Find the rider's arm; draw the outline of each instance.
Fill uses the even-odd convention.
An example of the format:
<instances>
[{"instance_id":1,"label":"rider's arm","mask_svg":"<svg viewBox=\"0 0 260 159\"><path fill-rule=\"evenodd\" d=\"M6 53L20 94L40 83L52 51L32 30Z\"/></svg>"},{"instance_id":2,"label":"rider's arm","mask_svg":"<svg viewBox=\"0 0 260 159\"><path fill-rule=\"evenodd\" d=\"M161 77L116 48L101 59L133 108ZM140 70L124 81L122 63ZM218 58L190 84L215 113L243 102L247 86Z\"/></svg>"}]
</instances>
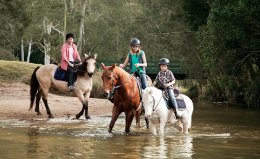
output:
<instances>
[{"instance_id":1,"label":"rider's arm","mask_svg":"<svg viewBox=\"0 0 260 159\"><path fill-rule=\"evenodd\" d=\"M147 64L145 54L143 53L142 57L143 63L136 63L135 66L137 67L141 66L142 67L147 67Z\"/></svg>"},{"instance_id":2,"label":"rider's arm","mask_svg":"<svg viewBox=\"0 0 260 159\"><path fill-rule=\"evenodd\" d=\"M127 55L125 62L124 63L119 65L122 69L123 68L127 65L129 61L129 57Z\"/></svg>"}]
</instances>

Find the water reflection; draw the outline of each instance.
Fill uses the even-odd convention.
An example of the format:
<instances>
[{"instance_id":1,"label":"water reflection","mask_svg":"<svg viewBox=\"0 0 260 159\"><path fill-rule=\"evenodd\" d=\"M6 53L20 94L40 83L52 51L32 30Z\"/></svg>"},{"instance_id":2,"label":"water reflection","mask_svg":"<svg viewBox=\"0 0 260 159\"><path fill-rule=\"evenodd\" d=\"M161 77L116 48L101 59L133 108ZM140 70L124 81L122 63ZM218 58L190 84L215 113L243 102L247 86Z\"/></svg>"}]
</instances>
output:
<instances>
[{"instance_id":1,"label":"water reflection","mask_svg":"<svg viewBox=\"0 0 260 159\"><path fill-rule=\"evenodd\" d=\"M124 127L125 121L123 117L118 119L112 134L107 131L111 117L94 117L90 120L73 120L65 118L60 118L48 120L47 119L23 120L0 120L0 157L6 159L17 158L18 155L20 159L27 158L108 158L158 158L184 158L188 159L197 158L260 158L260 129L259 125L260 119L260 114L257 112L245 112L245 110L235 109L222 109L208 106L203 109L197 108L194 113L192 130L190 134L186 135L180 134L169 125L166 126L164 137L154 136L144 127L136 130L134 122L131 128L131 132L128 136L124 134ZM144 120L142 120L142 125L145 125Z\"/></svg>"},{"instance_id":2,"label":"water reflection","mask_svg":"<svg viewBox=\"0 0 260 159\"><path fill-rule=\"evenodd\" d=\"M192 158L193 152L193 144L192 142L193 138L189 135L176 135L178 136L173 136L165 137L167 136L161 137L156 137L152 136L148 138L147 139L144 145L144 149L142 157L143 158L188 158L186 159Z\"/></svg>"}]
</instances>

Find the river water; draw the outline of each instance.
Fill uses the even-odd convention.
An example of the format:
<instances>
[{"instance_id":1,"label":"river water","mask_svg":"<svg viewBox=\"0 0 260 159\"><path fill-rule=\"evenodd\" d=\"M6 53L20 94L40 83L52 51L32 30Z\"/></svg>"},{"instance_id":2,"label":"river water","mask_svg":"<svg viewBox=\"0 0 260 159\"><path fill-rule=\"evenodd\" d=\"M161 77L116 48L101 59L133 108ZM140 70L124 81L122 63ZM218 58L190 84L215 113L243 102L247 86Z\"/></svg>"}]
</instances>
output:
<instances>
[{"instance_id":1,"label":"river water","mask_svg":"<svg viewBox=\"0 0 260 159\"><path fill-rule=\"evenodd\" d=\"M101 158L124 158L128 159L147 158L153 158L160 159L167 158L208 159L237 158L241 159L246 158L260 158L260 113L246 109L235 108L227 105L218 105L202 103L195 103L191 133L187 135L181 134L170 125L166 125L165 136L153 136L145 127L144 120L142 116L142 129L136 129L134 121L129 135L124 134L124 117L122 116L117 120L112 134L107 132L108 127L111 117L107 116L97 116L88 121L82 120L73 120L65 118L45 119L20 120L16 119L8 120L0 120L0 159L28 159L32 158L47 159L62 159Z\"/></svg>"}]
</instances>

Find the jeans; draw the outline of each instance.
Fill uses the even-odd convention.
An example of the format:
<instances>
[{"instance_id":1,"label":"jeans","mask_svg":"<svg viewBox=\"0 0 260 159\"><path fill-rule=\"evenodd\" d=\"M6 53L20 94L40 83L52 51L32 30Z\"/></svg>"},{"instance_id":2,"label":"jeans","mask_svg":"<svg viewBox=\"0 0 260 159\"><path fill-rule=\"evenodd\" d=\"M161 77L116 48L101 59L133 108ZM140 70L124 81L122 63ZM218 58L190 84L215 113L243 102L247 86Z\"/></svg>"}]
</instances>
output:
<instances>
[{"instance_id":1,"label":"jeans","mask_svg":"<svg viewBox=\"0 0 260 159\"><path fill-rule=\"evenodd\" d=\"M72 68L69 64L67 69L68 79L68 86L70 86L74 85L74 71L73 66ZM74 64L75 63L70 61L70 63Z\"/></svg>"},{"instance_id":2,"label":"jeans","mask_svg":"<svg viewBox=\"0 0 260 159\"><path fill-rule=\"evenodd\" d=\"M174 107L174 108L177 112L178 109L177 102L175 97L173 88L167 88L167 91L171 102Z\"/></svg>"}]
</instances>

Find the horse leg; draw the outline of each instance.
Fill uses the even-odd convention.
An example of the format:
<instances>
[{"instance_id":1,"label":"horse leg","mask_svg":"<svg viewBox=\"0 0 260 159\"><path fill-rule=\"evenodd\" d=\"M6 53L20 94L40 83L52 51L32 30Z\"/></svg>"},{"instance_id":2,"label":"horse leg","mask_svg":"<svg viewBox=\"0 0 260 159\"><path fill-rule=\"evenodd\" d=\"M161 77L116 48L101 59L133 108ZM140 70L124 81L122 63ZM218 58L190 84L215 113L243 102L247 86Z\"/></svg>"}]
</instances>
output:
<instances>
[{"instance_id":1,"label":"horse leg","mask_svg":"<svg viewBox=\"0 0 260 159\"><path fill-rule=\"evenodd\" d=\"M140 122L141 110L139 110L135 112L136 124L136 126L137 128L141 128Z\"/></svg>"},{"instance_id":2,"label":"horse leg","mask_svg":"<svg viewBox=\"0 0 260 159\"><path fill-rule=\"evenodd\" d=\"M81 110L76 116L76 119L78 119L82 116L80 115L83 115L84 111L84 103Z\"/></svg>"},{"instance_id":3,"label":"horse leg","mask_svg":"<svg viewBox=\"0 0 260 159\"><path fill-rule=\"evenodd\" d=\"M88 102L85 103L81 105L83 105L81 111L76 115L76 119L78 119L82 116L80 115L83 115L85 109L85 118L87 119L91 119L88 113Z\"/></svg>"},{"instance_id":4,"label":"horse leg","mask_svg":"<svg viewBox=\"0 0 260 159\"><path fill-rule=\"evenodd\" d=\"M150 125L149 126L150 130L153 135L157 135L156 128L156 123L155 123L150 120L149 121Z\"/></svg>"},{"instance_id":5,"label":"horse leg","mask_svg":"<svg viewBox=\"0 0 260 159\"><path fill-rule=\"evenodd\" d=\"M47 99L43 98L43 100L46 110L47 113L49 118L54 118L54 117L51 112L49 108Z\"/></svg>"},{"instance_id":6,"label":"horse leg","mask_svg":"<svg viewBox=\"0 0 260 159\"><path fill-rule=\"evenodd\" d=\"M130 112L126 112L126 121L125 132L128 133L130 132L130 127L133 120L134 115L132 111L128 111Z\"/></svg>"},{"instance_id":7,"label":"horse leg","mask_svg":"<svg viewBox=\"0 0 260 159\"><path fill-rule=\"evenodd\" d=\"M84 97L83 94L78 95L78 97L82 103L83 106L82 107L81 111L76 115L76 119L79 119L81 115L83 115L85 109L85 117L86 119L90 119L90 117L88 113L88 102L90 94L90 92L86 92Z\"/></svg>"},{"instance_id":8,"label":"horse leg","mask_svg":"<svg viewBox=\"0 0 260 159\"><path fill-rule=\"evenodd\" d=\"M112 112L112 116L109 126L108 132L110 132L111 133L114 126L115 122L118 118L121 112L118 110L118 106L114 105L113 108Z\"/></svg>"},{"instance_id":9,"label":"horse leg","mask_svg":"<svg viewBox=\"0 0 260 159\"><path fill-rule=\"evenodd\" d=\"M167 119L163 118L160 118L160 124L159 131L159 135L164 135L164 130L166 123Z\"/></svg>"},{"instance_id":10,"label":"horse leg","mask_svg":"<svg viewBox=\"0 0 260 159\"><path fill-rule=\"evenodd\" d=\"M42 93L43 92L39 91L36 96L36 101L35 112L37 112L37 115L41 115L39 108L39 103L42 97Z\"/></svg>"}]
</instances>

